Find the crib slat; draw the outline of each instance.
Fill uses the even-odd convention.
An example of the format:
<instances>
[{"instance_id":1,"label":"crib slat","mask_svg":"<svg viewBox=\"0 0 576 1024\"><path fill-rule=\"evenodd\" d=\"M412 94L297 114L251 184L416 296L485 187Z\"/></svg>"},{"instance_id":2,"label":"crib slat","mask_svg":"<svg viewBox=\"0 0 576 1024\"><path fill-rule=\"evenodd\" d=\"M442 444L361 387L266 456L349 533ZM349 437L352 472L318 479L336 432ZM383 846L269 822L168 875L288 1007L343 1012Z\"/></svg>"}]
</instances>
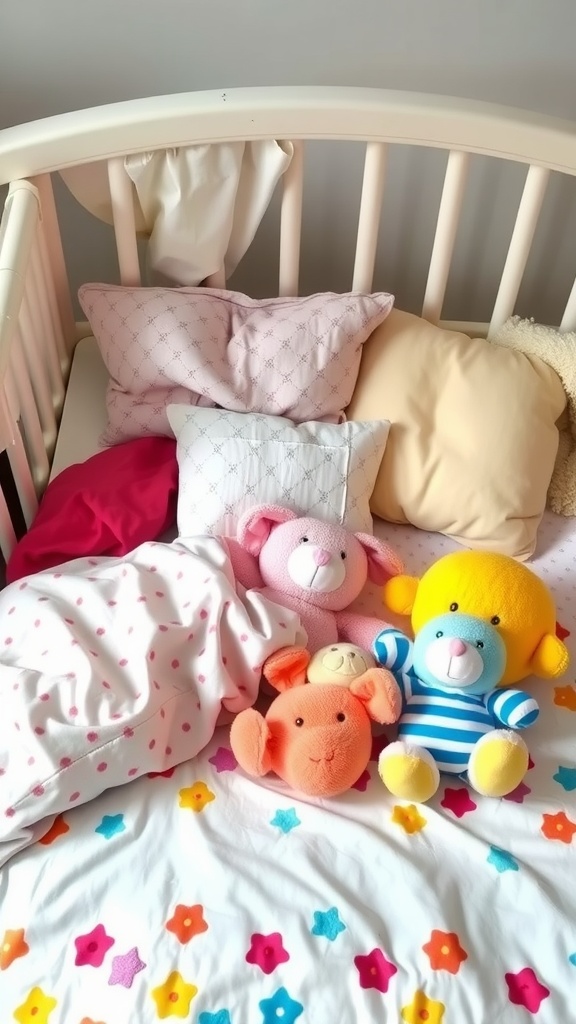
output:
<instances>
[{"instance_id":1,"label":"crib slat","mask_svg":"<svg viewBox=\"0 0 576 1024\"><path fill-rule=\"evenodd\" d=\"M39 270L44 285L49 314L52 326L52 332L59 358L62 374L67 375L70 359L58 307L57 296L43 224L42 220L39 225L37 240L39 259Z\"/></svg>"},{"instance_id":2,"label":"crib slat","mask_svg":"<svg viewBox=\"0 0 576 1024\"><path fill-rule=\"evenodd\" d=\"M23 351L33 391L47 450L51 453L56 441L57 427L49 379L47 375L41 343L35 332L26 292L23 297L18 327L16 335L16 343Z\"/></svg>"},{"instance_id":3,"label":"crib slat","mask_svg":"<svg viewBox=\"0 0 576 1024\"><path fill-rule=\"evenodd\" d=\"M372 142L366 144L366 149L354 265L352 290L362 292L370 292L372 287L385 179L387 149L385 144Z\"/></svg>"},{"instance_id":4,"label":"crib slat","mask_svg":"<svg viewBox=\"0 0 576 1024\"><path fill-rule=\"evenodd\" d=\"M28 461L19 427L15 426L13 443L6 447L24 519L27 527L30 526L38 509L38 500L34 481Z\"/></svg>"},{"instance_id":5,"label":"crib slat","mask_svg":"<svg viewBox=\"0 0 576 1024\"><path fill-rule=\"evenodd\" d=\"M108 161L108 174L114 227L120 274L121 284L128 286L139 286L141 281L134 213L132 182L125 169L123 158L113 158Z\"/></svg>"},{"instance_id":6,"label":"crib slat","mask_svg":"<svg viewBox=\"0 0 576 1024\"><path fill-rule=\"evenodd\" d=\"M289 166L284 175L280 222L279 288L279 296L298 296L299 280L303 187L303 160L304 152L303 143L297 140L293 142L293 155Z\"/></svg>"},{"instance_id":7,"label":"crib slat","mask_svg":"<svg viewBox=\"0 0 576 1024\"><path fill-rule=\"evenodd\" d=\"M21 344L16 344L14 348L12 359L12 368L14 387L17 395L21 418L31 463L31 467L37 494L41 493L47 483L49 475L49 462L44 438L37 408L23 349Z\"/></svg>"},{"instance_id":8,"label":"crib slat","mask_svg":"<svg viewBox=\"0 0 576 1024\"><path fill-rule=\"evenodd\" d=\"M451 151L448 160L439 210L422 311L422 317L434 324L438 323L442 309L460 214L470 161L470 154L459 151Z\"/></svg>"},{"instance_id":9,"label":"crib slat","mask_svg":"<svg viewBox=\"0 0 576 1024\"><path fill-rule=\"evenodd\" d=\"M559 330L563 332L576 330L576 280L575 280L563 315Z\"/></svg>"},{"instance_id":10,"label":"crib slat","mask_svg":"<svg viewBox=\"0 0 576 1024\"><path fill-rule=\"evenodd\" d=\"M58 410L62 408L65 391L62 363L58 349L58 344L51 313L47 285L41 262L37 237L30 256L30 272L34 296L33 300L41 325L41 332L37 336L43 340L43 347L52 383L54 407Z\"/></svg>"},{"instance_id":11,"label":"crib slat","mask_svg":"<svg viewBox=\"0 0 576 1024\"><path fill-rule=\"evenodd\" d=\"M504 267L488 333L489 338L513 313L517 297L530 250L549 176L549 169L531 164L528 171Z\"/></svg>"},{"instance_id":12,"label":"crib slat","mask_svg":"<svg viewBox=\"0 0 576 1024\"><path fill-rule=\"evenodd\" d=\"M8 560L16 544L16 537L12 521L6 500L3 492L0 487L0 550L5 560Z\"/></svg>"},{"instance_id":13,"label":"crib slat","mask_svg":"<svg viewBox=\"0 0 576 1024\"><path fill-rule=\"evenodd\" d=\"M33 182L37 189L40 198L41 216L42 258L46 263L52 285L51 293L56 304L57 316L67 355L71 354L76 338L75 318L71 300L68 278L53 190L51 174L43 174L34 178Z\"/></svg>"}]
</instances>

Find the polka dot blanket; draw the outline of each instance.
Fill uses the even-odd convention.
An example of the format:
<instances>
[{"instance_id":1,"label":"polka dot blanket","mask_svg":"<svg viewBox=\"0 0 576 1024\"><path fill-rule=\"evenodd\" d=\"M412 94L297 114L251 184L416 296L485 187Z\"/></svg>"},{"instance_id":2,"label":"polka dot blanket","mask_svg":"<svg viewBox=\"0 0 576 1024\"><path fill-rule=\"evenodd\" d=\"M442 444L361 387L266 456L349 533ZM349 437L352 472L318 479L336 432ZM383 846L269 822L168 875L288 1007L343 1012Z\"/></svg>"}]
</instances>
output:
<instances>
[{"instance_id":1,"label":"polka dot blanket","mask_svg":"<svg viewBox=\"0 0 576 1024\"><path fill-rule=\"evenodd\" d=\"M391 798L379 781L375 761L392 732L375 735L370 766L349 792L332 800L301 799L273 775L257 781L246 777L235 762L226 728L217 728L205 749L178 766L145 771L138 779L106 791L81 806L65 805L39 841L12 857L0 872L0 1001L2 1020L30 1024L152 1024L162 1019L205 1024L333 1024L337 1022L426 1024L555 1024L576 1019L576 651L574 636L576 604L576 535L570 537L571 522L547 515L534 565L555 594L559 626L574 659L569 675L550 684L529 680L525 686L538 698L542 714L528 736L533 760L525 782L505 800L483 799L458 781L445 780L430 804L416 806ZM388 525L382 530L415 574L452 547L447 540ZM379 595L368 591L361 604L374 610ZM167 662L160 678L170 678Z\"/></svg>"}]
</instances>

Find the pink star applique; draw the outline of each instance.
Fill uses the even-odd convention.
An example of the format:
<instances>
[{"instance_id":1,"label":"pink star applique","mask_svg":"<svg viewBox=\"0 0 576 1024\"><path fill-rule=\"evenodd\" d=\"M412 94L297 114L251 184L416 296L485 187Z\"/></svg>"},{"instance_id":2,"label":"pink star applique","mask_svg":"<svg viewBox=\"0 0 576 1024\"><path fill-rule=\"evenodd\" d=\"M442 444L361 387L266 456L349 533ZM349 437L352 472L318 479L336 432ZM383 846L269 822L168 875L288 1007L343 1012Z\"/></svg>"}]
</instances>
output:
<instances>
[{"instance_id":1,"label":"pink star applique","mask_svg":"<svg viewBox=\"0 0 576 1024\"><path fill-rule=\"evenodd\" d=\"M245 958L248 963L255 964L266 974L272 973L278 965L290 959L289 953L284 949L282 937L280 933L265 935L254 933L251 937L251 946Z\"/></svg>"},{"instance_id":2,"label":"pink star applique","mask_svg":"<svg viewBox=\"0 0 576 1024\"><path fill-rule=\"evenodd\" d=\"M369 783L371 780L371 776L369 771L365 770L356 782L350 787L353 789L361 792L365 792Z\"/></svg>"},{"instance_id":3,"label":"pink star applique","mask_svg":"<svg viewBox=\"0 0 576 1024\"><path fill-rule=\"evenodd\" d=\"M359 974L360 987L367 989L374 988L383 993L387 992L391 978L397 973L397 968L392 962L388 961L381 950L377 948L367 955L359 955L354 958L354 962Z\"/></svg>"},{"instance_id":4,"label":"pink star applique","mask_svg":"<svg viewBox=\"0 0 576 1024\"><path fill-rule=\"evenodd\" d=\"M503 799L517 803L523 803L525 797L529 795L532 791L523 781L510 793L505 795Z\"/></svg>"},{"instance_id":5,"label":"pink star applique","mask_svg":"<svg viewBox=\"0 0 576 1024\"><path fill-rule=\"evenodd\" d=\"M234 755L230 749L225 747L219 747L214 755L208 761L215 766L217 773L228 771L233 771L237 768L238 763Z\"/></svg>"},{"instance_id":6,"label":"pink star applique","mask_svg":"<svg viewBox=\"0 0 576 1024\"><path fill-rule=\"evenodd\" d=\"M528 766L528 770L530 770L534 768L535 766L535 764L531 756L529 754Z\"/></svg>"},{"instance_id":7,"label":"pink star applique","mask_svg":"<svg viewBox=\"0 0 576 1024\"><path fill-rule=\"evenodd\" d=\"M82 966L89 965L95 967L100 967L107 952L115 942L113 938L107 934L103 925L99 923L91 932L77 937L74 940L77 951L75 962L76 966Z\"/></svg>"},{"instance_id":8,"label":"pink star applique","mask_svg":"<svg viewBox=\"0 0 576 1024\"><path fill-rule=\"evenodd\" d=\"M382 751L389 743L388 739L384 734L372 737L372 740L371 752L369 760L372 761L378 762L379 756Z\"/></svg>"},{"instance_id":9,"label":"pink star applique","mask_svg":"<svg viewBox=\"0 0 576 1024\"><path fill-rule=\"evenodd\" d=\"M543 1000L550 996L550 990L540 983L532 968L527 967L516 973L506 973L505 978L509 992L508 996L511 1003L523 1007L533 1014L537 1013Z\"/></svg>"},{"instance_id":10,"label":"pink star applique","mask_svg":"<svg viewBox=\"0 0 576 1024\"><path fill-rule=\"evenodd\" d=\"M448 786L445 790L441 805L454 813L457 818L461 818L467 813L476 809L477 805L471 798L466 788L453 789Z\"/></svg>"},{"instance_id":11,"label":"pink star applique","mask_svg":"<svg viewBox=\"0 0 576 1024\"><path fill-rule=\"evenodd\" d=\"M108 983L110 985L119 984L127 988L131 987L136 974L145 968L146 964L139 958L137 947L134 947L125 954L113 957L111 974Z\"/></svg>"},{"instance_id":12,"label":"pink star applique","mask_svg":"<svg viewBox=\"0 0 576 1024\"><path fill-rule=\"evenodd\" d=\"M170 778L174 775L175 767L171 768L161 772L148 772L147 775L150 778Z\"/></svg>"}]
</instances>

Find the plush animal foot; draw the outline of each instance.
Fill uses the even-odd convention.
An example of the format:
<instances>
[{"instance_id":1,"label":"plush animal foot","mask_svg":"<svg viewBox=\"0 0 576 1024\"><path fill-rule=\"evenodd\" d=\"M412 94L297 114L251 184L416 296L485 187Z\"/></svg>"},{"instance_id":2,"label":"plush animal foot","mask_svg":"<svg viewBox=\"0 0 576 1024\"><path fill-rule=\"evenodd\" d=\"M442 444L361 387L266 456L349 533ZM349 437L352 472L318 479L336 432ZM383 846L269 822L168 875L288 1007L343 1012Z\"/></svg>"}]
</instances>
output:
<instances>
[{"instance_id":1,"label":"plush animal foot","mask_svg":"<svg viewBox=\"0 0 576 1024\"><path fill-rule=\"evenodd\" d=\"M419 802L424 802L430 799L438 789L440 778L440 773L431 755L423 748L398 741L389 745L381 752L378 763L379 774L386 787L393 795L403 799Z\"/></svg>"},{"instance_id":2,"label":"plush animal foot","mask_svg":"<svg viewBox=\"0 0 576 1024\"><path fill-rule=\"evenodd\" d=\"M476 791L485 796L502 797L512 792L519 786L528 769L529 757L528 750L525 743L517 733L507 730L495 730L482 737L475 746L471 756L468 771L468 778L471 785Z\"/></svg>"}]
</instances>

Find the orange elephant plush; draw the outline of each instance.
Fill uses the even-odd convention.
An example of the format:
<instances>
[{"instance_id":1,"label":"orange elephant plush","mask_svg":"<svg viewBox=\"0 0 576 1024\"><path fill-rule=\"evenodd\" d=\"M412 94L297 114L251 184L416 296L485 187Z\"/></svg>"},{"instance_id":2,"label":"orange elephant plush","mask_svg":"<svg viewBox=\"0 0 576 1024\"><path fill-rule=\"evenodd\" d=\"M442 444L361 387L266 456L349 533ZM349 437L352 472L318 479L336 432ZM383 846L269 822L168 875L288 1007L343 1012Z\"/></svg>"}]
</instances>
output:
<instances>
[{"instance_id":1,"label":"orange elephant plush","mask_svg":"<svg viewBox=\"0 0 576 1024\"><path fill-rule=\"evenodd\" d=\"M282 652L270 659L264 669L265 675L275 688L282 690L272 702L265 716L252 708L240 712L232 723L230 737L232 750L241 768L249 775L262 776L272 771L296 790L309 796L330 797L346 791L357 781L368 764L372 743L371 721L390 725L398 719L401 709L401 695L393 675L383 668L369 669L345 685L328 683L320 685L306 681L306 667L310 657L307 652L289 649L288 661Z\"/></svg>"}]
</instances>

